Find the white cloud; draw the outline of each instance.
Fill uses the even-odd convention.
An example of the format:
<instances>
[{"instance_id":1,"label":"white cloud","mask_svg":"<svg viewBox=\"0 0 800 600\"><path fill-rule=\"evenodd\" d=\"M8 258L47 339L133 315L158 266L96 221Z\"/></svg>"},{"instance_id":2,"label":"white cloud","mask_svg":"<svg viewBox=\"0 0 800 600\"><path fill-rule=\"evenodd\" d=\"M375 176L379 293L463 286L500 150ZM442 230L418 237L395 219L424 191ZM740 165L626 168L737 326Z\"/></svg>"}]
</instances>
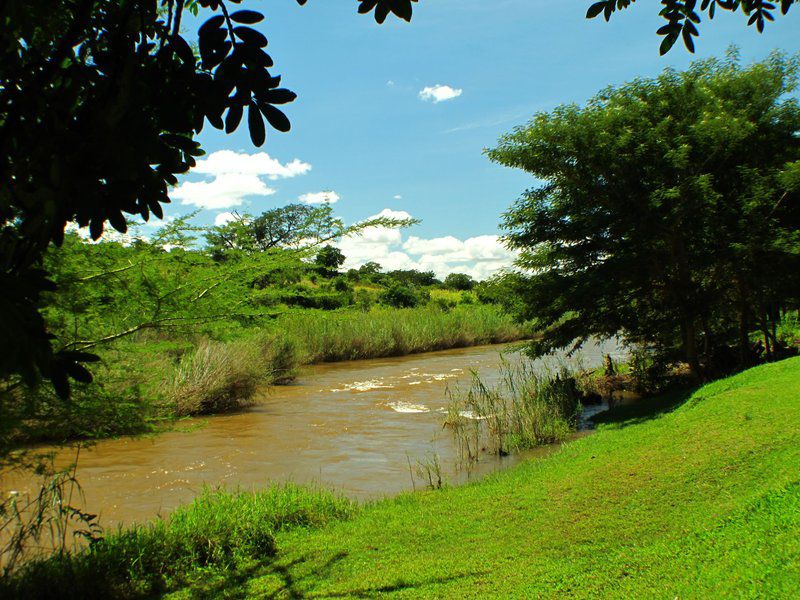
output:
<instances>
[{"instance_id":1,"label":"white cloud","mask_svg":"<svg viewBox=\"0 0 800 600\"><path fill-rule=\"evenodd\" d=\"M502 269L512 266L515 254L504 247L496 235L483 235L462 240L452 236L425 238L410 236L404 239L404 231L380 227L372 227L364 230L360 236L349 236L341 240L338 245L346 257L344 268L356 268L370 261L378 262L385 270L406 269L433 270L440 279L452 272L466 273L477 279L485 279ZM372 218L381 216L402 219L410 218L409 212L385 209Z\"/></svg>"},{"instance_id":2,"label":"white cloud","mask_svg":"<svg viewBox=\"0 0 800 600\"><path fill-rule=\"evenodd\" d=\"M384 208L380 213L369 218L368 220L382 217L395 219L402 220L412 219L413 218L408 212L400 210L396 210L388 208Z\"/></svg>"},{"instance_id":3,"label":"white cloud","mask_svg":"<svg viewBox=\"0 0 800 600\"><path fill-rule=\"evenodd\" d=\"M396 200L401 200L403 198L402 195L398 194L396 195L395 195L392 197Z\"/></svg>"},{"instance_id":4,"label":"white cloud","mask_svg":"<svg viewBox=\"0 0 800 600\"><path fill-rule=\"evenodd\" d=\"M454 88L448 85L436 84L438 85L425 87L418 93L421 100L437 103L453 99L460 96L462 94L463 90L459 88Z\"/></svg>"},{"instance_id":5,"label":"white cloud","mask_svg":"<svg viewBox=\"0 0 800 600\"><path fill-rule=\"evenodd\" d=\"M325 203L332 204L338 201L340 197L335 191L324 191L320 192L303 194L298 198L302 203L309 204L323 204Z\"/></svg>"},{"instance_id":6,"label":"white cloud","mask_svg":"<svg viewBox=\"0 0 800 600\"><path fill-rule=\"evenodd\" d=\"M217 214L214 220L214 226L221 226L226 224L236 219L236 215L231 212L224 212Z\"/></svg>"},{"instance_id":7,"label":"white cloud","mask_svg":"<svg viewBox=\"0 0 800 600\"><path fill-rule=\"evenodd\" d=\"M276 191L265 183L264 179L271 180L294 177L305 174L311 169L311 165L296 159L284 165L264 152L249 154L227 150L221 150L210 154L207 158L199 160L191 173L204 175L209 179L196 182L184 181L170 192L170 197L174 200L180 200L182 204L195 206L208 209L222 209L241 205L247 197L272 195Z\"/></svg>"},{"instance_id":8,"label":"white cloud","mask_svg":"<svg viewBox=\"0 0 800 600\"><path fill-rule=\"evenodd\" d=\"M229 150L222 150L211 153L208 157L197 161L197 165L193 168L192 173L197 173L215 176L226 174L250 175L262 177L266 177L271 180L294 177L308 173L312 168L310 164L295 159L288 163L282 165L279 160L273 158L263 151L251 154Z\"/></svg>"}]
</instances>

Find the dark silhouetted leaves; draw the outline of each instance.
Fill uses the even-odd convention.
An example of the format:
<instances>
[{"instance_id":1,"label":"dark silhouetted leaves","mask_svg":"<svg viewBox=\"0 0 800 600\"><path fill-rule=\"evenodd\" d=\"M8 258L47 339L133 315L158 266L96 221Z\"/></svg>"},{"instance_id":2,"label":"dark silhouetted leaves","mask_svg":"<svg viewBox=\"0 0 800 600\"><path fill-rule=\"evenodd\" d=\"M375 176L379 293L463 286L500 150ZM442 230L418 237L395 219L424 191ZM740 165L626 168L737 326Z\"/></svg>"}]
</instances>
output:
<instances>
[{"instance_id":1,"label":"dark silhouetted leaves","mask_svg":"<svg viewBox=\"0 0 800 600\"><path fill-rule=\"evenodd\" d=\"M260 147L265 142L265 129L259 108L254 102L251 102L248 107L248 124L251 140L256 147Z\"/></svg>"},{"instance_id":2,"label":"dark silhouetted leaves","mask_svg":"<svg viewBox=\"0 0 800 600\"><path fill-rule=\"evenodd\" d=\"M243 107L239 104L233 104L228 110L225 122L225 129L226 133L231 133L238 127L243 115Z\"/></svg>"},{"instance_id":3,"label":"dark silhouetted leaves","mask_svg":"<svg viewBox=\"0 0 800 600\"><path fill-rule=\"evenodd\" d=\"M243 41L251 45L262 48L267 46L268 42L267 38L261 33L249 27L238 26L233 29L235 35Z\"/></svg>"},{"instance_id":4,"label":"dark silhouetted leaves","mask_svg":"<svg viewBox=\"0 0 800 600\"><path fill-rule=\"evenodd\" d=\"M287 132L292 128L288 118L286 116L282 111L269 104L264 103L260 103L260 109L269 122L272 127L281 132Z\"/></svg>"},{"instance_id":5,"label":"dark silhouetted leaves","mask_svg":"<svg viewBox=\"0 0 800 600\"><path fill-rule=\"evenodd\" d=\"M12 3L0 30L0 87L5 91L0 108L0 174L0 221L13 224L0 232L0 346L17 350L13 356L0 356L0 378L17 374L32 384L42 377L50 378L61 397L69 395L69 378L87 382L91 375L79 364L87 358L58 356L38 308L45 285L34 272L50 242L62 243L67 222L88 226L91 238L100 239L107 223L121 233L127 230L126 215L162 218L169 187L179 183L178 176L192 168L203 151L194 139L207 122L229 133L239 128L247 106L247 124L253 144L261 147L266 137L264 118L277 131L289 131L291 122L277 106L293 102L297 95L281 86L281 77L270 72L274 59L263 50L269 45L265 33L248 26L264 21L262 13L243 7L243 0L198 0L192 3L143 0L93 2L54 0L50 2ZM382 22L391 14L410 21L414 0L358 0L358 10ZM189 37L182 34L180 16L186 5L203 23L197 28L197 59Z\"/></svg>"},{"instance_id":6,"label":"dark silhouetted leaves","mask_svg":"<svg viewBox=\"0 0 800 600\"><path fill-rule=\"evenodd\" d=\"M701 22L700 15L696 11L698 0L661 0L660 16L668 21L668 25L659 28L657 34L664 37L660 45L660 53L664 54L670 50L679 37L683 39L684 45L690 52L694 52L694 38L700 35L696 25ZM741 11L747 19L747 25L755 25L758 32L763 32L767 21L774 21L773 11L777 8L774 3L763 0L701 0L699 8L700 12L706 12L710 21L714 18L717 8L731 12ZM615 11L628 8L636 0L601 0L590 5L585 18L594 18L602 14L607 22ZM790 8L798 0L781 0L780 10L783 15L787 14ZM377 4L377 0L370 0L369 5Z\"/></svg>"},{"instance_id":7,"label":"dark silhouetted leaves","mask_svg":"<svg viewBox=\"0 0 800 600\"><path fill-rule=\"evenodd\" d=\"M263 20L263 15L258 12L250 10L240 10L231 14L230 17L233 22L244 24L254 24Z\"/></svg>"}]
</instances>

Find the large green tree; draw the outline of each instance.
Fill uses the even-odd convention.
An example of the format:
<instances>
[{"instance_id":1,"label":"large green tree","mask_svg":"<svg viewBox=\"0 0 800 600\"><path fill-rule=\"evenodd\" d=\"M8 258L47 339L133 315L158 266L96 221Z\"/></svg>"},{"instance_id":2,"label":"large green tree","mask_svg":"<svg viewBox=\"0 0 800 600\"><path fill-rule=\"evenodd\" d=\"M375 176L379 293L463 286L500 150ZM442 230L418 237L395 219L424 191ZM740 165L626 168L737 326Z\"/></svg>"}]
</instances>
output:
<instances>
[{"instance_id":1,"label":"large green tree","mask_svg":"<svg viewBox=\"0 0 800 600\"><path fill-rule=\"evenodd\" d=\"M568 105L535 116L528 124L507 135L488 154L493 161L528 171L543 183L527 191L506 216L507 242L521 251L518 264L526 273L517 287L523 298L523 316L535 319L544 333L537 350L544 352L578 343L592 336L611 336L621 332L631 342L657 346L674 358L683 358L697 375L737 347L740 361L748 361L748 334L755 329L766 331L767 348L776 341L769 334L784 305L796 303L800 289L800 202L788 184L800 160L800 106L791 94L797 83L798 59L773 53L766 61L743 67L732 50L727 59L698 61L685 72L667 70L656 79L641 79L601 92L584 106Z\"/></svg>"}]
</instances>

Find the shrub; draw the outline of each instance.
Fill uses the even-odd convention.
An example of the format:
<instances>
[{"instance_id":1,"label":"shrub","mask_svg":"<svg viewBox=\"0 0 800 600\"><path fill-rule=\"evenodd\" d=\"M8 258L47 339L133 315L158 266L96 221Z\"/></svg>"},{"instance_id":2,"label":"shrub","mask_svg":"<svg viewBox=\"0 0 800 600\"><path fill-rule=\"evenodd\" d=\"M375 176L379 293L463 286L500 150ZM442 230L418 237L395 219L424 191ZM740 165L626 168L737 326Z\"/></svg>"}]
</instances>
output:
<instances>
[{"instance_id":1,"label":"shrub","mask_svg":"<svg viewBox=\"0 0 800 600\"><path fill-rule=\"evenodd\" d=\"M419 293L411 287L398 283L392 283L385 291L381 293L380 298L381 303L398 308L411 308L420 304L422 299Z\"/></svg>"},{"instance_id":2,"label":"shrub","mask_svg":"<svg viewBox=\"0 0 800 600\"><path fill-rule=\"evenodd\" d=\"M461 273L452 273L447 275L443 283L444 287L455 290L464 291L472 290L476 286L476 281L469 275Z\"/></svg>"},{"instance_id":3,"label":"shrub","mask_svg":"<svg viewBox=\"0 0 800 600\"><path fill-rule=\"evenodd\" d=\"M184 356L167 383L167 401L171 404L176 415L181 416L224 412L239 409L249 404L252 396L258 384L265 379L266 373L255 345L242 342L230 343L202 342L195 351Z\"/></svg>"},{"instance_id":4,"label":"shrub","mask_svg":"<svg viewBox=\"0 0 800 600\"><path fill-rule=\"evenodd\" d=\"M664 389L668 384L671 372L670 363L666 358L654 350L643 348L636 348L631 353L629 361L630 375L633 391L642 394L654 394Z\"/></svg>"}]
</instances>

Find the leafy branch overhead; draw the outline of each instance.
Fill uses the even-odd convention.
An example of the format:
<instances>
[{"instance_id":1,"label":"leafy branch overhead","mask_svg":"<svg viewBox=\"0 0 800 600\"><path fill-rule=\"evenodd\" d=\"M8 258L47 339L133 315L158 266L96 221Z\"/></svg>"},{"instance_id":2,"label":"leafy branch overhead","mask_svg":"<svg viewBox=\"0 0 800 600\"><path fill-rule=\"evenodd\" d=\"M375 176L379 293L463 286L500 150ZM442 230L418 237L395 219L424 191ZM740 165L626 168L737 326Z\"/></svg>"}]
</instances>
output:
<instances>
[{"instance_id":1,"label":"leafy branch overhead","mask_svg":"<svg viewBox=\"0 0 800 600\"><path fill-rule=\"evenodd\" d=\"M775 21L776 11L785 16L796 0L776 0L772 2L760 0L661 0L662 8L659 15L668 22L657 30L657 34L663 37L659 50L662 55L668 52L680 37L689 52L694 52L694 38L699 35L698 26L701 22L701 15L705 14L709 20L713 19L718 9L731 12L741 12L747 19L748 26L755 25L759 32L763 32L767 21ZM637 0L600 0L589 7L586 17L591 19L602 15L608 22L614 12L628 8Z\"/></svg>"},{"instance_id":2,"label":"leafy branch overhead","mask_svg":"<svg viewBox=\"0 0 800 600\"><path fill-rule=\"evenodd\" d=\"M108 223L119 232L127 231L126 215L162 218L169 186L177 184L177 176L190 170L204 152L195 138L207 122L231 134L245 117L252 142L258 147L266 141L268 127L285 133L292 125L281 107L296 99L295 93L281 86L281 76L273 73L274 61L266 51L268 39L259 28L264 14L244 7L241 0L37 0L0 3L0 129L0 339L1 345L19 350L0 357L0 377L19 376L31 384L43 377L57 382L60 395L68 395L68 378L87 379L90 375L80 364L87 356L56 352L38 307L41 294L53 287L41 267L43 254L50 243L62 244L67 222L89 227L92 239L99 239ZM381 22L391 13L407 21L411 16L411 0L361 1L357 9ZM182 32L182 19L187 10L195 15L211 13L198 30L198 57Z\"/></svg>"}]
</instances>

